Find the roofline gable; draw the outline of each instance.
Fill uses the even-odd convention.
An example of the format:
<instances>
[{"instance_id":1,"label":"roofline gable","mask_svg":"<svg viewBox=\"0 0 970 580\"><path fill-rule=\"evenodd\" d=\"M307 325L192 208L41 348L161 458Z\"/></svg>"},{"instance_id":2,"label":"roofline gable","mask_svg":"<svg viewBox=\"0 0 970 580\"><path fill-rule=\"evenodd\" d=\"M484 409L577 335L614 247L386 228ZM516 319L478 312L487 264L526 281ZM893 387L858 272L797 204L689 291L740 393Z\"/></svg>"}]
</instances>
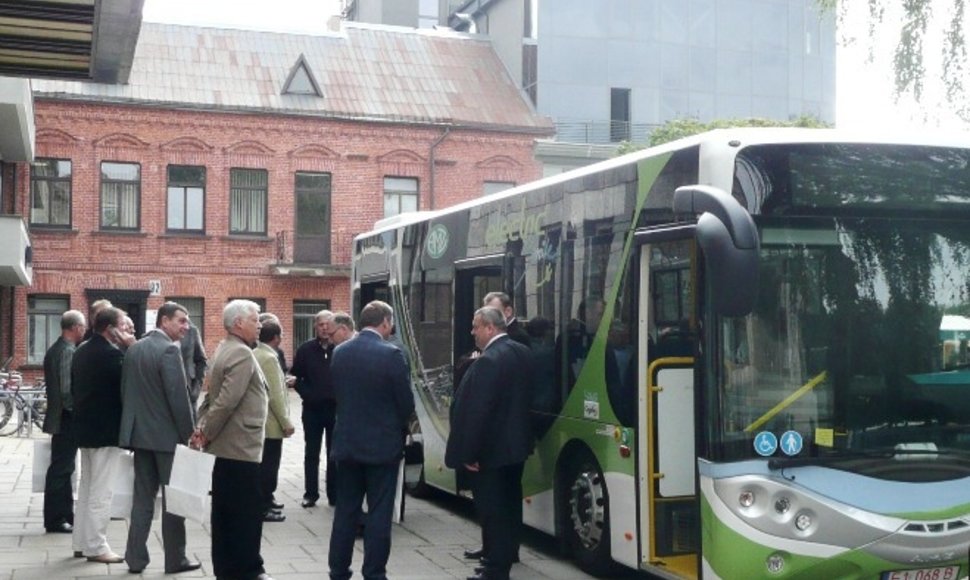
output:
<instances>
[{"instance_id":1,"label":"roofline gable","mask_svg":"<svg viewBox=\"0 0 970 580\"><path fill-rule=\"evenodd\" d=\"M290 71L282 87L281 94L307 95L309 93L297 91L291 91L291 85L299 73L303 71L312 87L313 90L317 97L324 97L323 93L305 57L304 52L300 54Z\"/></svg>"}]
</instances>

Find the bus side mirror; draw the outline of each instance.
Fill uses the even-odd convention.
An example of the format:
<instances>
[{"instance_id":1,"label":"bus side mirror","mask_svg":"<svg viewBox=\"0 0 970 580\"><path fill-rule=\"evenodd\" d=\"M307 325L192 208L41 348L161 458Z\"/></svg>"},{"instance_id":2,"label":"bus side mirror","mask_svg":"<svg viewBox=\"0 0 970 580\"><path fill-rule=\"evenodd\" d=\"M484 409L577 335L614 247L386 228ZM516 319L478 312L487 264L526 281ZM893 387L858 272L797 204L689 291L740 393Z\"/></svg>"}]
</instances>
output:
<instances>
[{"instance_id":1,"label":"bus side mirror","mask_svg":"<svg viewBox=\"0 0 970 580\"><path fill-rule=\"evenodd\" d=\"M696 238L704 253L707 277L715 290L712 294L713 305L718 314L729 317L744 316L752 311L758 292L758 267L760 240L752 217L738 202L725 192L715 187L700 185L678 187L674 193L673 210L678 213L688 213L699 216L696 229Z\"/></svg>"}]
</instances>

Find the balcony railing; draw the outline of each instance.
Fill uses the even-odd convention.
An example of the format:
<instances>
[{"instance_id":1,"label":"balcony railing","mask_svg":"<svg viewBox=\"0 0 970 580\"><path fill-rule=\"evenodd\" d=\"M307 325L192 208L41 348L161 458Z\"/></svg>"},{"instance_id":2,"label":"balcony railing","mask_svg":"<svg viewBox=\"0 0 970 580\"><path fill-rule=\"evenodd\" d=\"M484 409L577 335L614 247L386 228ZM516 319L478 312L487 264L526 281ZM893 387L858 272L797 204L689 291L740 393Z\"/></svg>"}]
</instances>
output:
<instances>
[{"instance_id":1,"label":"balcony railing","mask_svg":"<svg viewBox=\"0 0 970 580\"><path fill-rule=\"evenodd\" d=\"M562 142L596 144L614 144L626 141L638 144L646 144L650 134L659 125L653 124L605 120L589 120L561 118L555 120L557 133L554 140Z\"/></svg>"},{"instance_id":2,"label":"balcony railing","mask_svg":"<svg viewBox=\"0 0 970 580\"><path fill-rule=\"evenodd\" d=\"M279 231L276 235L276 272L282 274L296 274L305 275L309 272L314 275L329 275L349 273L349 265L354 233L343 229L331 230L330 236L302 236L291 230Z\"/></svg>"}]
</instances>

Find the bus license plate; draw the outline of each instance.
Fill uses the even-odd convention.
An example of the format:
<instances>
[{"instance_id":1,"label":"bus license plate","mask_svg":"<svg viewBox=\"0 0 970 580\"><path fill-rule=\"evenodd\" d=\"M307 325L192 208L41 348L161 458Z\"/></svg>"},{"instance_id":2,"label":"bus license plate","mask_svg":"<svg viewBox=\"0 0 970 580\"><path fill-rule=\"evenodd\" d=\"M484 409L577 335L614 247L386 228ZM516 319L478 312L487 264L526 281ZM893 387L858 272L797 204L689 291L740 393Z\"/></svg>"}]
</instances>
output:
<instances>
[{"instance_id":1,"label":"bus license plate","mask_svg":"<svg viewBox=\"0 0 970 580\"><path fill-rule=\"evenodd\" d=\"M957 580L959 572L959 566L942 567L885 572L882 576L882 580Z\"/></svg>"}]
</instances>

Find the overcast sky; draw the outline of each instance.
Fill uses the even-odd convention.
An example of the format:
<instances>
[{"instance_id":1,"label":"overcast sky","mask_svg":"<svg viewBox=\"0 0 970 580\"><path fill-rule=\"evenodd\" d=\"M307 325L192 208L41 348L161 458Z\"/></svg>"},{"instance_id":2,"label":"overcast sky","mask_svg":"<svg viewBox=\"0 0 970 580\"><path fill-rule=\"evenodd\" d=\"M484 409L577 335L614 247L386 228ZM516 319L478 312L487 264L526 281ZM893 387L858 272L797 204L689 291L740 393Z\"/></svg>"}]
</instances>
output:
<instances>
[{"instance_id":1,"label":"overcast sky","mask_svg":"<svg viewBox=\"0 0 970 580\"><path fill-rule=\"evenodd\" d=\"M864 19L866 2L853 1L846 4L851 7L849 25L840 31L841 39L848 39L848 46L840 46L838 50L837 95L837 125L841 127L908 128L925 126L968 129L967 125L958 123L941 105L939 84L931 74L927 84L927 95L922 106L915 106L907 98L896 104L892 91L891 61L895 38L893 34L882 35L876 39L876 63L868 62L868 32ZM145 0L143 17L146 21L305 33L325 32L327 20L341 9L339 0ZM931 66L935 56L939 54L939 33L932 32L942 29L946 15L941 13L930 24L926 50ZM897 21L890 13L886 22Z\"/></svg>"},{"instance_id":2,"label":"overcast sky","mask_svg":"<svg viewBox=\"0 0 970 580\"><path fill-rule=\"evenodd\" d=\"M144 0L143 21L249 29L304 33L325 32L327 19L340 11L340 0Z\"/></svg>"}]
</instances>

